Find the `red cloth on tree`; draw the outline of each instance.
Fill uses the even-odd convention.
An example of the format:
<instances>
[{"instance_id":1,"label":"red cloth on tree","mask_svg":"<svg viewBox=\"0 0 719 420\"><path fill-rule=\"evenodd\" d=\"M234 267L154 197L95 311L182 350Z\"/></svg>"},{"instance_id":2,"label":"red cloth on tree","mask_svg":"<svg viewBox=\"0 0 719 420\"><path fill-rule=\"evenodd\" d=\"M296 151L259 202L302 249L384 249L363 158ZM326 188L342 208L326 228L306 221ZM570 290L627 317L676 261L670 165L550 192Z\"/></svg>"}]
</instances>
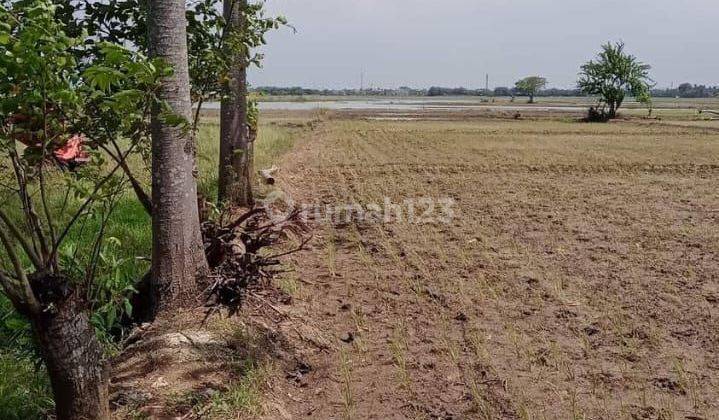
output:
<instances>
[{"instance_id":1,"label":"red cloth on tree","mask_svg":"<svg viewBox=\"0 0 719 420\"><path fill-rule=\"evenodd\" d=\"M82 135L77 135L77 134L68 139L64 146L54 151L54 155L61 163L68 163L72 162L77 163L83 163L89 161L89 155L84 151L83 146L85 139Z\"/></svg>"}]
</instances>

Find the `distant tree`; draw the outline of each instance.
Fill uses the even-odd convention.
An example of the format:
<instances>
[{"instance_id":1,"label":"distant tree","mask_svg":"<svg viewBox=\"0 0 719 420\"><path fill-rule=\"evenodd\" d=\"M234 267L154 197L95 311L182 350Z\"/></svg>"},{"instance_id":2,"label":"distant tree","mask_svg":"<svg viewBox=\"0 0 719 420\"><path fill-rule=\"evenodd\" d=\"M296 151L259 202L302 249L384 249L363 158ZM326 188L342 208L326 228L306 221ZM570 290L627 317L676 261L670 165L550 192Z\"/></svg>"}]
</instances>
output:
<instances>
[{"instance_id":1,"label":"distant tree","mask_svg":"<svg viewBox=\"0 0 719 420\"><path fill-rule=\"evenodd\" d=\"M602 50L599 54L596 61L592 60L582 66L578 86L586 94L600 96L600 106L597 112L604 119L614 119L618 110L622 104L628 92L641 102L648 104L651 100L650 89L651 80L649 76L650 66L639 61L633 56L624 52L625 43L619 42L614 44L608 43L602 46Z\"/></svg>"},{"instance_id":2,"label":"distant tree","mask_svg":"<svg viewBox=\"0 0 719 420\"><path fill-rule=\"evenodd\" d=\"M694 89L694 86L690 83L683 83L679 85L677 89L680 96L685 97Z\"/></svg>"},{"instance_id":3,"label":"distant tree","mask_svg":"<svg viewBox=\"0 0 719 420\"><path fill-rule=\"evenodd\" d=\"M443 95L442 89L438 87L434 86L428 90L427 96L439 96Z\"/></svg>"},{"instance_id":4,"label":"distant tree","mask_svg":"<svg viewBox=\"0 0 719 420\"><path fill-rule=\"evenodd\" d=\"M684 98L699 98L715 96L712 88L708 88L703 85L697 85L689 83L682 83L677 87L675 95Z\"/></svg>"},{"instance_id":5,"label":"distant tree","mask_svg":"<svg viewBox=\"0 0 719 420\"><path fill-rule=\"evenodd\" d=\"M537 93L547 85L547 79L542 77L536 76L531 76L520 80L516 82L515 86L519 93L529 96L529 103L534 103L534 98Z\"/></svg>"},{"instance_id":6,"label":"distant tree","mask_svg":"<svg viewBox=\"0 0 719 420\"><path fill-rule=\"evenodd\" d=\"M247 207L254 205L252 189L253 155L253 145L248 126L248 116L247 61L245 55L245 48L227 48L229 63L222 88L222 96L220 118L220 149L218 177L218 202ZM223 13L227 26L225 30L230 41L234 40L240 47L242 43L242 35L247 25L247 0L223 0Z\"/></svg>"},{"instance_id":7,"label":"distant tree","mask_svg":"<svg viewBox=\"0 0 719 420\"><path fill-rule=\"evenodd\" d=\"M215 40L219 39L219 44L216 49L209 49L209 53L200 41L197 55L201 57L210 53L219 56L219 62L210 62L214 67L207 68L203 73L207 77L217 79L216 72L220 75L219 91L221 92L220 133L220 155L218 171L218 203L247 207L253 206L253 196L252 192L254 143L257 133L257 109L254 103L248 99L247 69L251 65L260 66L263 56L257 49L266 44L265 33L288 23L283 17L265 17L263 1L250 3L246 0L223 0L223 23L215 33ZM204 0L212 5L215 0Z\"/></svg>"},{"instance_id":8,"label":"distant tree","mask_svg":"<svg viewBox=\"0 0 719 420\"><path fill-rule=\"evenodd\" d=\"M493 92L494 96L499 96L503 97L512 96L512 94L511 90L507 87L496 87Z\"/></svg>"},{"instance_id":9,"label":"distant tree","mask_svg":"<svg viewBox=\"0 0 719 420\"><path fill-rule=\"evenodd\" d=\"M434 86L425 92L418 90L414 92L417 94L426 94L426 96L486 96L491 94L493 92L482 89L469 89L462 87L451 88ZM374 90L373 94L387 94L392 90Z\"/></svg>"}]
</instances>

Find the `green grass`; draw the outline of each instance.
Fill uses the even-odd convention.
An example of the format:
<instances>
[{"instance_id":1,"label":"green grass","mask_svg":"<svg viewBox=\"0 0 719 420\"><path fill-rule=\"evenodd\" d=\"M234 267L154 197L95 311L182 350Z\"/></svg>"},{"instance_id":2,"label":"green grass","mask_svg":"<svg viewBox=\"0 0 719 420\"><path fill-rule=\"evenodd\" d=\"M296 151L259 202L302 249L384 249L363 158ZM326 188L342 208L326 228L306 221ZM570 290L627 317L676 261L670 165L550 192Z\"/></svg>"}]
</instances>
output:
<instances>
[{"instance_id":1,"label":"green grass","mask_svg":"<svg viewBox=\"0 0 719 420\"><path fill-rule=\"evenodd\" d=\"M148 259L151 253L151 220L141 205L136 199L133 192L128 188L115 207L111 218L106 228L106 237L116 238L120 243L112 251L114 257L125 261L120 274L129 282L140 279L149 267ZM198 142L199 190L210 200L215 200L217 188L217 173L219 149L219 126L217 121L210 120L201 124ZM255 148L256 168L268 167L293 146L293 132L287 129L263 124ZM76 254L80 267L87 262L87 256L100 226L100 221L96 218L88 217L77 223L66 238L62 247L66 253L78 248ZM64 187L58 182L53 189L57 193L49 195L50 205L54 214L59 214L64 200ZM132 163L138 177L149 193L150 174L141 159L132 159ZM18 200L12 196L3 197L3 209L18 220L22 219L20 206ZM68 219L73 209L77 209L83 200L70 197L68 209L61 218ZM30 261L24 261L28 266Z\"/></svg>"},{"instance_id":2,"label":"green grass","mask_svg":"<svg viewBox=\"0 0 719 420\"><path fill-rule=\"evenodd\" d=\"M25 420L45 418L44 414L50 410L53 406L49 384L43 368L36 365L37 358L29 332L29 326L12 308L10 302L0 293L0 419L19 419Z\"/></svg>"},{"instance_id":3,"label":"green grass","mask_svg":"<svg viewBox=\"0 0 719 420\"><path fill-rule=\"evenodd\" d=\"M263 388L272 371L269 365L256 362L252 359L248 359L238 366L236 374L238 378L226 384L226 389L216 392L210 396L193 389L169 396L166 402L167 413L192 413L192 418L198 418L220 420L249 417L255 418L263 415Z\"/></svg>"},{"instance_id":4,"label":"green grass","mask_svg":"<svg viewBox=\"0 0 719 420\"><path fill-rule=\"evenodd\" d=\"M198 181L198 190L206 197L213 200L217 197L217 173L219 150L220 127L218 119L205 119L200 126L200 132L198 144L198 164L200 175ZM293 147L293 130L286 128L270 125L261 125L258 137L255 143L254 152L254 165L256 170L268 168Z\"/></svg>"},{"instance_id":5,"label":"green grass","mask_svg":"<svg viewBox=\"0 0 719 420\"><path fill-rule=\"evenodd\" d=\"M240 415L252 416L254 417L262 414L262 387L266 380L268 369L249 360L240 370L241 378L230 384L227 390L212 397L209 403L209 409L206 417L214 419L241 418Z\"/></svg>"},{"instance_id":6,"label":"green grass","mask_svg":"<svg viewBox=\"0 0 719 420\"><path fill-rule=\"evenodd\" d=\"M45 418L45 415L53 406L49 384L45 372L36 367L32 359L26 356L10 353L0 350L0 419L11 420L28 420Z\"/></svg>"}]
</instances>

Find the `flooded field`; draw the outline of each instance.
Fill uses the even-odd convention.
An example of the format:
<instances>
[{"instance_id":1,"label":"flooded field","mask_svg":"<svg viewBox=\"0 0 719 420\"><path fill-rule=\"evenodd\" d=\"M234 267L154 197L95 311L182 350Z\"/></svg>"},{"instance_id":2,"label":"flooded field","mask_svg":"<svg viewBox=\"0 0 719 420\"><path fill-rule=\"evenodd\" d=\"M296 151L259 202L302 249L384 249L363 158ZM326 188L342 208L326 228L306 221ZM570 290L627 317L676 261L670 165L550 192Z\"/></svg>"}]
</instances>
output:
<instances>
[{"instance_id":1,"label":"flooded field","mask_svg":"<svg viewBox=\"0 0 719 420\"><path fill-rule=\"evenodd\" d=\"M448 100L444 98L438 99L389 99L355 100L307 101L272 101L259 103L260 110L278 110L301 111L321 109L336 110L371 110L394 111L421 111L425 110L436 111L442 111L453 110L457 111L474 110L534 111L557 112L575 112L585 110L586 106L539 105L504 103L481 102L477 100ZM219 109L220 102L213 102L203 105L208 109Z\"/></svg>"},{"instance_id":2,"label":"flooded field","mask_svg":"<svg viewBox=\"0 0 719 420\"><path fill-rule=\"evenodd\" d=\"M477 97L414 97L410 98L400 97L396 98L374 97L325 97L312 96L308 97L268 97L260 99L259 108L263 111L309 111L318 110L353 111L400 112L494 112L547 113L583 114L595 101L588 97L566 97L538 98L537 103L531 104L527 103L526 98L517 98L513 101L506 97L491 98ZM698 110L719 108L719 103L712 99L690 99L656 98L653 104L654 116L708 119L708 115L700 115ZM637 116L648 115L648 110L636 102L626 101L623 111L628 115ZM219 110L220 102L210 102L203 105L206 110L211 111Z\"/></svg>"}]
</instances>

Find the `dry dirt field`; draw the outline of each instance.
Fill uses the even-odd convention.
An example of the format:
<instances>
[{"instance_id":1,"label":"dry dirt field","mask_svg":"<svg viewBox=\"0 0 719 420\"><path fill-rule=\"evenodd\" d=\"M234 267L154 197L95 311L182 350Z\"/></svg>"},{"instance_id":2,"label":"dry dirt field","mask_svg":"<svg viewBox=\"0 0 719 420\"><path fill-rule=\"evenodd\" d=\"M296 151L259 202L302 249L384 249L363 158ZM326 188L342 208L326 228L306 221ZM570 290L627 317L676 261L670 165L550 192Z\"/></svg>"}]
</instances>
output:
<instances>
[{"instance_id":1,"label":"dry dirt field","mask_svg":"<svg viewBox=\"0 0 719 420\"><path fill-rule=\"evenodd\" d=\"M282 187L298 202L337 205L383 203L386 196L394 203L423 198L454 200L454 217L448 222L317 221L313 247L292 257L296 271L279 281L282 288L293 296L293 303L276 309L290 313L286 327L306 343L297 351L298 371L274 379L269 396L275 401L265 414L269 418L284 418L599 419L719 419L719 133L715 128L654 125L629 121L607 124L588 124L564 120L374 121L339 116L328 118L301 139L282 165Z\"/></svg>"}]
</instances>

